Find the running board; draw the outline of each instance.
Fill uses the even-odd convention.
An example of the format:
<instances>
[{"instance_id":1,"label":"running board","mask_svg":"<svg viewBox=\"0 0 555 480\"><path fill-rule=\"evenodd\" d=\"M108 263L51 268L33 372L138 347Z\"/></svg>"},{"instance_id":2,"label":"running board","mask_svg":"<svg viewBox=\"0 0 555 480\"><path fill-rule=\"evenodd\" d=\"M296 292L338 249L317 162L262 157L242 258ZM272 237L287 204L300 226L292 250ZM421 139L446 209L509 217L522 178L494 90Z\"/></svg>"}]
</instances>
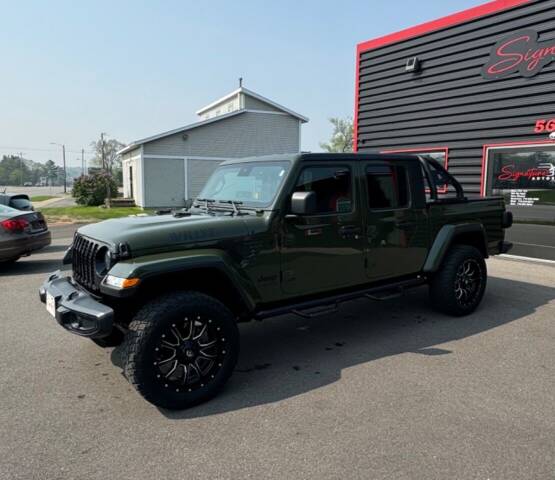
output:
<instances>
[{"instance_id":1,"label":"running board","mask_svg":"<svg viewBox=\"0 0 555 480\"><path fill-rule=\"evenodd\" d=\"M352 300L364 297L374 300L382 301L397 298L403 294L406 289L419 286L426 283L426 278L415 278L392 284L384 285L347 293L336 295L330 297L302 302L260 311L254 315L255 320L260 320L272 317L291 313L306 318L312 318L331 313L336 312L340 304Z\"/></svg>"}]
</instances>

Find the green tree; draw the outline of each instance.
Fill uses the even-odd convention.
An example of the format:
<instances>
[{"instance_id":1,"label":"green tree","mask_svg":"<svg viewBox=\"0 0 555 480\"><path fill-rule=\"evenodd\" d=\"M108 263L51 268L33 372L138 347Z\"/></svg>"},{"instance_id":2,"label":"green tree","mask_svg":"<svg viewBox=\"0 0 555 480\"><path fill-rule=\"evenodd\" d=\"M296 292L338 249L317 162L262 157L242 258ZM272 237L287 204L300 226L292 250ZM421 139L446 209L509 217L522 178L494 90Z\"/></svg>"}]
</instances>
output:
<instances>
[{"instance_id":1,"label":"green tree","mask_svg":"<svg viewBox=\"0 0 555 480\"><path fill-rule=\"evenodd\" d=\"M353 122L351 118L344 119L338 118L330 118L329 120L333 127L333 132L329 143L320 143L320 147L326 151L332 153L345 153L353 151Z\"/></svg>"},{"instance_id":2,"label":"green tree","mask_svg":"<svg viewBox=\"0 0 555 480\"><path fill-rule=\"evenodd\" d=\"M0 184L5 185L19 185L27 181L31 178L31 172L27 164L27 161L17 156L12 155L8 156L4 155L0 163Z\"/></svg>"},{"instance_id":3,"label":"green tree","mask_svg":"<svg viewBox=\"0 0 555 480\"><path fill-rule=\"evenodd\" d=\"M91 147L94 153L94 157L91 161L92 165L103 168L110 172L121 170L121 159L117 152L125 147L125 145L116 139L107 139L105 135L96 141L91 142ZM103 156L105 161L105 165L103 165Z\"/></svg>"}]
</instances>

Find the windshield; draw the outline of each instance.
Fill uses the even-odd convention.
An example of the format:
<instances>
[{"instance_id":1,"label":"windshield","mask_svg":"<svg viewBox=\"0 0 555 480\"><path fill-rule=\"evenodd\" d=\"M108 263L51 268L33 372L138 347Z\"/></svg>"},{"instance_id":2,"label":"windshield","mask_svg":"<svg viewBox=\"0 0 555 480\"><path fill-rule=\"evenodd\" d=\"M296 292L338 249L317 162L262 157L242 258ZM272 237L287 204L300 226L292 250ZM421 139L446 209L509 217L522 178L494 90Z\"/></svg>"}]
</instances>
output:
<instances>
[{"instance_id":1,"label":"windshield","mask_svg":"<svg viewBox=\"0 0 555 480\"><path fill-rule=\"evenodd\" d=\"M200 199L241 202L244 206L267 207L272 203L285 177L290 165L288 161L278 162L255 162L220 166L212 175L198 197Z\"/></svg>"}]
</instances>

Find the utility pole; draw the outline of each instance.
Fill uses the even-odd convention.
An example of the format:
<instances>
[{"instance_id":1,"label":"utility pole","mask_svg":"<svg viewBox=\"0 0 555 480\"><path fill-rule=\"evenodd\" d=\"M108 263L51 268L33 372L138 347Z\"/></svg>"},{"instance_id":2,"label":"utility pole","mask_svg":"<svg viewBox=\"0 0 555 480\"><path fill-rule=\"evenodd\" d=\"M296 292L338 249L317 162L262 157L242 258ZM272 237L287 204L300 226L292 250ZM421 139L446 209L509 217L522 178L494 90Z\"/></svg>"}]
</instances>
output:
<instances>
[{"instance_id":1,"label":"utility pole","mask_svg":"<svg viewBox=\"0 0 555 480\"><path fill-rule=\"evenodd\" d=\"M104 170L106 174L107 182L107 190L106 201L105 203L107 208L111 208L111 189L110 187L111 173L106 157L105 152L105 148L104 133L101 133L101 149L102 165Z\"/></svg>"},{"instance_id":2,"label":"utility pole","mask_svg":"<svg viewBox=\"0 0 555 480\"><path fill-rule=\"evenodd\" d=\"M84 177L85 173L85 165L84 154L84 150L82 147L81 156L82 170L82 174Z\"/></svg>"},{"instance_id":3,"label":"utility pole","mask_svg":"<svg viewBox=\"0 0 555 480\"><path fill-rule=\"evenodd\" d=\"M20 177L21 186L23 186L23 178L24 174L23 167L23 153L21 152L19 152L20 166Z\"/></svg>"},{"instance_id":4,"label":"utility pole","mask_svg":"<svg viewBox=\"0 0 555 480\"><path fill-rule=\"evenodd\" d=\"M67 176L66 163L65 144L62 145L63 158L63 162L64 178L64 194L68 193L67 192Z\"/></svg>"},{"instance_id":5,"label":"utility pole","mask_svg":"<svg viewBox=\"0 0 555 480\"><path fill-rule=\"evenodd\" d=\"M105 171L106 170L105 157L105 148L104 137L104 133L101 133L101 155L102 167Z\"/></svg>"},{"instance_id":6,"label":"utility pole","mask_svg":"<svg viewBox=\"0 0 555 480\"><path fill-rule=\"evenodd\" d=\"M62 148L63 165L64 185L64 193L67 193L67 176L66 163L65 148L65 144L61 144L53 142L50 142L51 145L61 146Z\"/></svg>"}]
</instances>

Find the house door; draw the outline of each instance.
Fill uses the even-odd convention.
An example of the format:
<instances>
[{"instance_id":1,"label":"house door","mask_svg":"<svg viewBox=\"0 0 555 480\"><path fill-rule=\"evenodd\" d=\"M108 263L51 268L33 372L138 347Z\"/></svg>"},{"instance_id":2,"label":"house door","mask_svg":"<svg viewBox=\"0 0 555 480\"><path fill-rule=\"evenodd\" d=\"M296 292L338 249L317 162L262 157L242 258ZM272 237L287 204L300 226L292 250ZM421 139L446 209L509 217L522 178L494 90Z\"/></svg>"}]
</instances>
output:
<instances>
[{"instance_id":1,"label":"house door","mask_svg":"<svg viewBox=\"0 0 555 480\"><path fill-rule=\"evenodd\" d=\"M133 167L131 164L129 167L129 198L134 198L134 194L133 187L134 183L133 174Z\"/></svg>"}]
</instances>

